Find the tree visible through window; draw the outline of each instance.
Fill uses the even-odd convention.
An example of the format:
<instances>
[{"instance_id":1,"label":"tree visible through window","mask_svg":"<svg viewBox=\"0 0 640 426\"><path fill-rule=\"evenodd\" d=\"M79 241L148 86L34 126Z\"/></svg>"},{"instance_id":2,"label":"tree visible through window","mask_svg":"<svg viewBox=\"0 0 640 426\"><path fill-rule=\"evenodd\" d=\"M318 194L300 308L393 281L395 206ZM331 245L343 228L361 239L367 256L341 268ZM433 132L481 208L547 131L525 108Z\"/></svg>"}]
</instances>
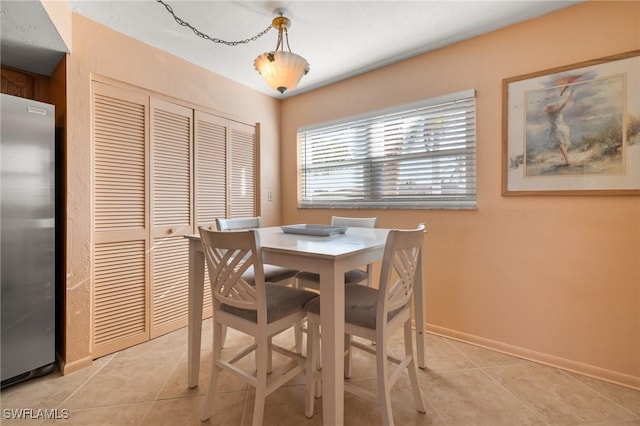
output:
<instances>
[{"instance_id":1,"label":"tree visible through window","mask_svg":"<svg viewBox=\"0 0 640 426\"><path fill-rule=\"evenodd\" d=\"M301 207L314 208L476 208L475 117L475 95L473 89L458 93L319 126L298 130L301 171Z\"/></svg>"}]
</instances>

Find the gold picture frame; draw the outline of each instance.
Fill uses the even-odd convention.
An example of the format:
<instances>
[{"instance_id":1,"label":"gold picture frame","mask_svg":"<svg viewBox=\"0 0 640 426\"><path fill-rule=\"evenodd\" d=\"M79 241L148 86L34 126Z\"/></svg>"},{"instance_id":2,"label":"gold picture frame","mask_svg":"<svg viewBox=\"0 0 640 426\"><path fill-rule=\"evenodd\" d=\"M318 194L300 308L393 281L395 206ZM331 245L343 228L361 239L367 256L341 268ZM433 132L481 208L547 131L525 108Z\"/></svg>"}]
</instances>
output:
<instances>
[{"instance_id":1,"label":"gold picture frame","mask_svg":"<svg viewBox=\"0 0 640 426\"><path fill-rule=\"evenodd\" d=\"M639 50L510 78L503 80L502 194L506 196L519 195L640 195L640 50Z\"/></svg>"}]
</instances>

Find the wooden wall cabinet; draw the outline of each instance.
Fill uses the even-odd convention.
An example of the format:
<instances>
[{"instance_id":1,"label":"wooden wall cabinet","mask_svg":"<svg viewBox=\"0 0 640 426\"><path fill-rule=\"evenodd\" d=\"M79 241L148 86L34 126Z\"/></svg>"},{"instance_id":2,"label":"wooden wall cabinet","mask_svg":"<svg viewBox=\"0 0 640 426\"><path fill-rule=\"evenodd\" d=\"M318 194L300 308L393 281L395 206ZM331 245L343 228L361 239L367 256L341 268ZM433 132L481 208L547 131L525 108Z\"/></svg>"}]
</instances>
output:
<instances>
[{"instance_id":1,"label":"wooden wall cabinet","mask_svg":"<svg viewBox=\"0 0 640 426\"><path fill-rule=\"evenodd\" d=\"M50 78L23 71L2 67L1 70L1 93L34 100L47 103L50 103Z\"/></svg>"}]
</instances>

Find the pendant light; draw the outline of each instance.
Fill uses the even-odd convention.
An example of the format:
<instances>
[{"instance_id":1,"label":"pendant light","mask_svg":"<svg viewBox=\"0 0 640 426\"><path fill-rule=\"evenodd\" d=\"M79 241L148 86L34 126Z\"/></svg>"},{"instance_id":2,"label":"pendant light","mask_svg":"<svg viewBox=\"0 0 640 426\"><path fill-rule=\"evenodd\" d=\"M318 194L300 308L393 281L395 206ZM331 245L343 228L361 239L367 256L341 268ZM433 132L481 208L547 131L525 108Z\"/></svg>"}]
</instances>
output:
<instances>
[{"instance_id":1,"label":"pendant light","mask_svg":"<svg viewBox=\"0 0 640 426\"><path fill-rule=\"evenodd\" d=\"M273 19L272 23L272 27L278 30L278 35L277 44L275 50L263 53L256 58L254 62L254 67L262 76L269 87L280 92L281 94L288 90L294 89L299 83L302 77L308 73L310 68L309 64L305 58L292 52L289 45L288 34L288 29L291 24L289 19L281 15ZM288 52L284 50L285 41Z\"/></svg>"}]
</instances>

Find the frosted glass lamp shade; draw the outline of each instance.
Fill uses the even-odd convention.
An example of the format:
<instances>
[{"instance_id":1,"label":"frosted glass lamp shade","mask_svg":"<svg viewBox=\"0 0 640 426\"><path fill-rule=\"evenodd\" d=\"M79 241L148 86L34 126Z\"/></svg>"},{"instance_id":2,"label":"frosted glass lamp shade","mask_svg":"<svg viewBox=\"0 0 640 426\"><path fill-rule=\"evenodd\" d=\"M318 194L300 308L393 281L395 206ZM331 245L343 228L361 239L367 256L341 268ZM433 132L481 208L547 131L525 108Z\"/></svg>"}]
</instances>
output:
<instances>
[{"instance_id":1,"label":"frosted glass lamp shade","mask_svg":"<svg viewBox=\"0 0 640 426\"><path fill-rule=\"evenodd\" d=\"M272 51L261 54L254 60L254 67L263 77L267 85L273 89L278 90L281 94L288 90L294 89L299 83L303 75L306 75L309 71L309 63L301 56L291 52L279 51Z\"/></svg>"}]
</instances>

